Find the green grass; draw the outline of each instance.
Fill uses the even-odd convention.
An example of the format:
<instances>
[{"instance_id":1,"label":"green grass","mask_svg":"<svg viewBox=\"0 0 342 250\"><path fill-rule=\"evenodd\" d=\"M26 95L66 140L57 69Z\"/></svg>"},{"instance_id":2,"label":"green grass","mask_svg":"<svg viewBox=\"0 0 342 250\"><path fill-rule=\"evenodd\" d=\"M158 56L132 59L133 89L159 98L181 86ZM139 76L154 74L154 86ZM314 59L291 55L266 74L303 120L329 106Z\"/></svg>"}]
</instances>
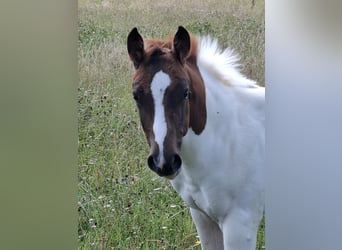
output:
<instances>
[{"instance_id":1,"label":"green grass","mask_svg":"<svg viewBox=\"0 0 342 250\"><path fill-rule=\"evenodd\" d=\"M174 33L180 24L193 33L210 34L218 39L223 46L232 46L240 55L243 66L242 71L249 77L263 85L264 79L264 3L258 0L252 8L252 1L243 0L227 1L212 0L208 1L191 0L173 1L157 1L79 0L79 53L78 122L79 144L78 199L79 221L78 230L79 249L200 249L195 227L190 217L188 209L167 181L158 177L147 168L146 161L148 149L131 93L131 83L133 68L126 51L126 36L133 27L137 27L144 37L163 37ZM264 249L264 223L259 230L258 249Z\"/></svg>"}]
</instances>

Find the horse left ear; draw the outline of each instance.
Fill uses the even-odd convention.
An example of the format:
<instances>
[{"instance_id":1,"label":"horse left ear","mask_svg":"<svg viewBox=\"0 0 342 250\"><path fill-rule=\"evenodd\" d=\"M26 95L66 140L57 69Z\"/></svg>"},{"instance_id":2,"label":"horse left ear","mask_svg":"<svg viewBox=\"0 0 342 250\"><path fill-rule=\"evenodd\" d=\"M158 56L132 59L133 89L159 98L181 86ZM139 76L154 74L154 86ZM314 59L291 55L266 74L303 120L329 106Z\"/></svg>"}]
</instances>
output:
<instances>
[{"instance_id":1,"label":"horse left ear","mask_svg":"<svg viewBox=\"0 0 342 250\"><path fill-rule=\"evenodd\" d=\"M137 29L138 28L133 28L131 32L129 34L127 38L127 50L130 57L133 63L135 68L137 69L144 59L144 44L143 39L139 33Z\"/></svg>"},{"instance_id":2,"label":"horse left ear","mask_svg":"<svg viewBox=\"0 0 342 250\"><path fill-rule=\"evenodd\" d=\"M191 43L190 40L190 36L188 32L184 27L180 26L179 25L178 30L174 37L173 44L175 56L177 57L177 59L182 63L180 64L184 64L185 61L188 55L189 55Z\"/></svg>"}]
</instances>

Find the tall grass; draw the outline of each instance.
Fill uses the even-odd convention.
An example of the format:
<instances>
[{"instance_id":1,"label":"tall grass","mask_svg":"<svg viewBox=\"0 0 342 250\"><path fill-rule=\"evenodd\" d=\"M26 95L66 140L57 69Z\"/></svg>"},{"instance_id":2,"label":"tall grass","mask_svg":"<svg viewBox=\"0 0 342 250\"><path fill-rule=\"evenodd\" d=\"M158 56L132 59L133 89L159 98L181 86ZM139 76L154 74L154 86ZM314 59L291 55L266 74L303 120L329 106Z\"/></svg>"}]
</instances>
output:
<instances>
[{"instance_id":1,"label":"tall grass","mask_svg":"<svg viewBox=\"0 0 342 250\"><path fill-rule=\"evenodd\" d=\"M218 39L223 46L229 46L239 53L243 66L242 71L249 77L264 85L264 1L258 1L252 6L253 1L241 0L228 1L212 0L208 1L192 0L155 1L79 0L79 76L78 99L79 167L78 176L79 186L78 199L79 221L78 229L79 239L79 249L200 249L196 231L187 208L167 181L156 176L146 167L147 145L140 124L131 93L131 81L133 73L133 67L127 56L126 47L126 36L133 27L137 27L144 37L164 37L175 32L178 26L182 25L193 33L210 34ZM257 249L264 249L264 229L261 225Z\"/></svg>"}]
</instances>

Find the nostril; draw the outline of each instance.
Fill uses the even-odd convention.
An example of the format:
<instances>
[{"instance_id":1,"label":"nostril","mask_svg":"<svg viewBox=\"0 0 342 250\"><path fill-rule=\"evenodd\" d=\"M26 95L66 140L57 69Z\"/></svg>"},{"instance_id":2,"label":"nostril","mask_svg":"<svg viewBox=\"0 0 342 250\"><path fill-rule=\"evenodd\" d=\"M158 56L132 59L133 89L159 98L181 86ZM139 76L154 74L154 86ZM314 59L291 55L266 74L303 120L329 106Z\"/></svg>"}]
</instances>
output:
<instances>
[{"instance_id":1,"label":"nostril","mask_svg":"<svg viewBox=\"0 0 342 250\"><path fill-rule=\"evenodd\" d=\"M148 166L151 168L154 168L155 165L154 160L152 154L150 157L149 155L147 162L148 162Z\"/></svg>"},{"instance_id":2,"label":"nostril","mask_svg":"<svg viewBox=\"0 0 342 250\"><path fill-rule=\"evenodd\" d=\"M150 155L148 158L147 163L148 161L148 166L152 169L156 167L158 164L158 157L153 155Z\"/></svg>"},{"instance_id":3,"label":"nostril","mask_svg":"<svg viewBox=\"0 0 342 250\"><path fill-rule=\"evenodd\" d=\"M178 154L174 154L172 158L172 165L177 168L179 168L181 166L182 162L181 158Z\"/></svg>"}]
</instances>

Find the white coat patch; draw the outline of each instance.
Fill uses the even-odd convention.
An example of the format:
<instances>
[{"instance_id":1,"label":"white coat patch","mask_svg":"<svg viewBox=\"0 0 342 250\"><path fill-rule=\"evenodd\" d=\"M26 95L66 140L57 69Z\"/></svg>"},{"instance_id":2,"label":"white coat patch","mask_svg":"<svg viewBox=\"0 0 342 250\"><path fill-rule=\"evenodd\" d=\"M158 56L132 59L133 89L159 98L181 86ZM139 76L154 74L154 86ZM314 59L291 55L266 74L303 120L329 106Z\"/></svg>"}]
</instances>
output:
<instances>
[{"instance_id":1,"label":"white coat patch","mask_svg":"<svg viewBox=\"0 0 342 250\"><path fill-rule=\"evenodd\" d=\"M152 95L154 102L154 112L155 110L154 116L153 129L155 140L158 145L159 149L159 158L158 156L159 161L157 165L161 168L165 160L163 154L163 148L164 140L166 136L167 132L167 127L164 108L163 102L165 91L170 84L171 80L169 76L165 73L159 70L155 75L151 83L151 87Z\"/></svg>"}]
</instances>

